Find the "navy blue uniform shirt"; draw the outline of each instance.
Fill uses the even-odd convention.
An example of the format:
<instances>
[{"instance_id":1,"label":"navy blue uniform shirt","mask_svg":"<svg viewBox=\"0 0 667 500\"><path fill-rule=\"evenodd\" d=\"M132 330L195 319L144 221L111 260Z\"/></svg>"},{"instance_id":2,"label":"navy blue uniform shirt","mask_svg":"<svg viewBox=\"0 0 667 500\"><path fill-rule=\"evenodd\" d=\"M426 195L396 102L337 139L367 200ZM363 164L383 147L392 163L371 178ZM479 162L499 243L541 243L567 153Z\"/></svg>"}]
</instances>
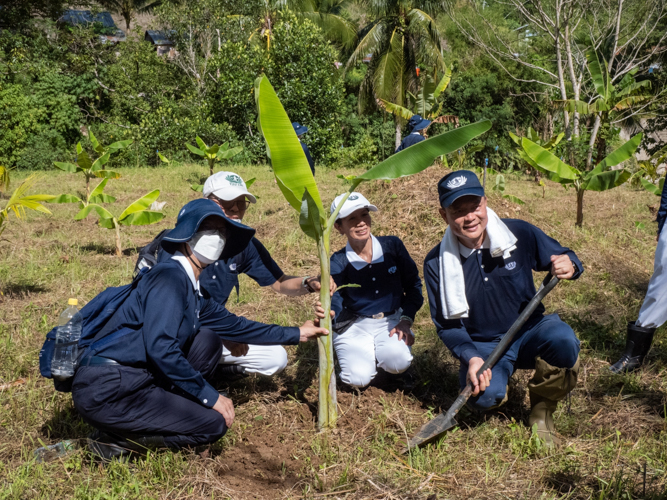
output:
<instances>
[{"instance_id":1,"label":"navy blue uniform shirt","mask_svg":"<svg viewBox=\"0 0 667 500\"><path fill-rule=\"evenodd\" d=\"M332 308L337 316L344 308L357 315L370 316L383 312L387 313L396 311L399 307L403 310L402 314L413 319L423 303L422 286L417 267L401 240L394 236L381 236L374 239L381 245L382 261L378 261L374 251L373 261L358 270L351 264L346 251L349 245L333 254L330 261L331 275L338 287L344 284L357 284L361 287L348 287L336 292L332 298Z\"/></svg>"},{"instance_id":2,"label":"navy blue uniform shirt","mask_svg":"<svg viewBox=\"0 0 667 500\"><path fill-rule=\"evenodd\" d=\"M314 161L309 151L308 147L304 142L300 141L303 150L310 167L312 174L315 175L315 166Z\"/></svg>"},{"instance_id":3,"label":"navy blue uniform shirt","mask_svg":"<svg viewBox=\"0 0 667 500\"><path fill-rule=\"evenodd\" d=\"M398 148L396 149L395 154L413 145L425 140L425 137L418 133L412 133L405 137L402 141Z\"/></svg>"},{"instance_id":4,"label":"navy blue uniform shirt","mask_svg":"<svg viewBox=\"0 0 667 500\"><path fill-rule=\"evenodd\" d=\"M116 327L111 334L94 343L89 353L111 359L123 365L147 369L195 397L203 406L212 407L218 399L218 393L187 361L184 351L200 328L205 326L218 334L221 338L243 343L266 345L289 345L298 343L300 335L299 328L263 324L234 315L218 304L204 292L204 297L197 291L183 266L175 260L171 259L155 266L146 274L112 318Z\"/></svg>"},{"instance_id":5,"label":"navy blue uniform shirt","mask_svg":"<svg viewBox=\"0 0 667 500\"><path fill-rule=\"evenodd\" d=\"M247 247L240 253L228 259L221 259L203 269L199 279L201 287L206 290L215 301L224 306L234 288L238 289L239 284L238 277L241 273L246 274L256 281L262 287L272 285L282 277L284 273L259 240L253 237ZM158 262L165 262L171 260L171 254L161 249L158 255Z\"/></svg>"},{"instance_id":6,"label":"navy blue uniform shirt","mask_svg":"<svg viewBox=\"0 0 667 500\"><path fill-rule=\"evenodd\" d=\"M657 214L658 230L658 234L660 234L665 224L665 220L667 219L667 182L665 182L662 192L660 206Z\"/></svg>"},{"instance_id":7,"label":"navy blue uniform shirt","mask_svg":"<svg viewBox=\"0 0 667 500\"><path fill-rule=\"evenodd\" d=\"M439 336L455 357L467 364L472 357L481 357L472 341L494 341L503 336L536 293L532 271L548 272L551 267L551 255L569 255L575 269L574 280L583 272L582 264L574 253L536 227L522 220L502 219L518 241L509 259L491 257L489 249L474 250L468 258L461 256L465 285L465 291L469 309L468 318L447 320L443 317L439 289L439 264L440 242L429 252L424 263L424 276L428 294L431 316ZM541 303L530 318L541 317L545 310Z\"/></svg>"}]
</instances>

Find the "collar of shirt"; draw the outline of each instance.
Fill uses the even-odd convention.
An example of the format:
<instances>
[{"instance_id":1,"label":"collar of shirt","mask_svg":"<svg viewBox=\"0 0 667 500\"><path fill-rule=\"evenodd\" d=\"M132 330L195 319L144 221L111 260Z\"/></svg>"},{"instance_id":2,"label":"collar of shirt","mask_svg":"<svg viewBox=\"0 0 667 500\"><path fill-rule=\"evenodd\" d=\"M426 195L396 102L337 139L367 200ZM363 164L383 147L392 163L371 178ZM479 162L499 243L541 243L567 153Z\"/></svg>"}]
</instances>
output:
<instances>
[{"instance_id":1,"label":"collar of shirt","mask_svg":"<svg viewBox=\"0 0 667 500\"><path fill-rule=\"evenodd\" d=\"M180 252L176 251L172 257L172 258L178 262L182 265L192 284L195 291L201 295L199 281L195 279L194 272L190 263L186 256Z\"/></svg>"},{"instance_id":2,"label":"collar of shirt","mask_svg":"<svg viewBox=\"0 0 667 500\"><path fill-rule=\"evenodd\" d=\"M471 256L477 249L473 248L469 248L465 246L459 241L458 246L459 244L459 252L462 257L467 258ZM489 240L488 235L485 235L483 242L480 249L486 249L490 248L490 244Z\"/></svg>"},{"instance_id":3,"label":"collar of shirt","mask_svg":"<svg viewBox=\"0 0 667 500\"><path fill-rule=\"evenodd\" d=\"M357 270L364 268L369 263L362 259L352 248L348 242L346 246L346 256L351 265ZM372 243L372 264L379 263L384 261L383 251L380 243L378 239L371 235Z\"/></svg>"}]
</instances>

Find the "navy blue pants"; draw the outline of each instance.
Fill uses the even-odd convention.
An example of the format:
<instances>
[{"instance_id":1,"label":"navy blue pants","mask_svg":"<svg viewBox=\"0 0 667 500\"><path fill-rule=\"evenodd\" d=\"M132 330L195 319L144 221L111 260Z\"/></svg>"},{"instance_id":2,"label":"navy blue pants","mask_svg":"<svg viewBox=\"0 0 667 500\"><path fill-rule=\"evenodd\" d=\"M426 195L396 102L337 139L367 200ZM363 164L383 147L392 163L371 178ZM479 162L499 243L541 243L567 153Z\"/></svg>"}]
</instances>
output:
<instances>
[{"instance_id":1,"label":"navy blue pants","mask_svg":"<svg viewBox=\"0 0 667 500\"><path fill-rule=\"evenodd\" d=\"M557 314L551 314L530 323L511 344L506 352L492 369L492 379L489 387L477 396L470 398L468 403L478 409L483 410L499 405L505 397L508 381L516 369L535 369L535 358L539 357L552 366L559 368L572 368L578 359L580 343L571 327L561 320ZM473 341L483 360L487 358L498 343L500 339L490 342L481 342ZM461 363L459 378L461 390L465 387L468 368L467 364Z\"/></svg>"},{"instance_id":2,"label":"navy blue pants","mask_svg":"<svg viewBox=\"0 0 667 500\"><path fill-rule=\"evenodd\" d=\"M221 438L228 429L223 416L215 410L204 407L193 398L159 377L149 370L118 365L82 366L77 369L72 388L73 404L85 422L103 431L130 438L142 435L164 435L166 446L174 449L211 443ZM195 337L186 354L191 365L207 379L211 377L221 356L222 348L221 339L211 330L201 329Z\"/></svg>"}]
</instances>

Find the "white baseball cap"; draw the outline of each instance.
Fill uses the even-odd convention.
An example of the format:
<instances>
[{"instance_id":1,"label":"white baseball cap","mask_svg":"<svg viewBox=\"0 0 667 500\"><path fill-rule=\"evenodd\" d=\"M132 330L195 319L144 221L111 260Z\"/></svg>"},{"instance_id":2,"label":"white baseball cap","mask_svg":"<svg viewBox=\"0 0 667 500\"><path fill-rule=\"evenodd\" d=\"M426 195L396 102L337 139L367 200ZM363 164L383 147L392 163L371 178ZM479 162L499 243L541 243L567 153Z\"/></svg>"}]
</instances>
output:
<instances>
[{"instance_id":1,"label":"white baseball cap","mask_svg":"<svg viewBox=\"0 0 667 500\"><path fill-rule=\"evenodd\" d=\"M256 198L247 190L246 185L242 178L233 172L225 172L221 171L214 174L207 179L203 188L203 196L208 198L211 194L220 199L227 201L233 200L241 196L245 196L252 204L256 203Z\"/></svg>"},{"instance_id":2,"label":"white baseball cap","mask_svg":"<svg viewBox=\"0 0 667 500\"><path fill-rule=\"evenodd\" d=\"M378 210L376 206L371 204L363 195L357 192L352 192L343 205L338 213L337 220L344 218L348 216L357 210L364 208L368 208L372 212L377 212ZM330 213L333 214L338 205L345 195L344 193L335 198L331 205Z\"/></svg>"}]
</instances>

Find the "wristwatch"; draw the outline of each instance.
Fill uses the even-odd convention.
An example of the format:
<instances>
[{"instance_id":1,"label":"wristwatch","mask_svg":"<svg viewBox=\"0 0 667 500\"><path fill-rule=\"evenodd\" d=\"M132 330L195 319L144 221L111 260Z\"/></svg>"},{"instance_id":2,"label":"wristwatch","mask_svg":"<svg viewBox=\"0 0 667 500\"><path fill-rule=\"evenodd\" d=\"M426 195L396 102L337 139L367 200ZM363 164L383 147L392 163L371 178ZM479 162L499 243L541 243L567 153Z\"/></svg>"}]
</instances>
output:
<instances>
[{"instance_id":1,"label":"wristwatch","mask_svg":"<svg viewBox=\"0 0 667 500\"><path fill-rule=\"evenodd\" d=\"M306 276L302 278L302 281L301 286L305 289L310 293L312 293L316 291L313 289L308 281L308 280L312 278L310 276Z\"/></svg>"},{"instance_id":2,"label":"wristwatch","mask_svg":"<svg viewBox=\"0 0 667 500\"><path fill-rule=\"evenodd\" d=\"M413 326L414 321L413 319L406 315L401 315L399 318L400 322L404 320L409 322L411 328L412 324Z\"/></svg>"}]
</instances>

